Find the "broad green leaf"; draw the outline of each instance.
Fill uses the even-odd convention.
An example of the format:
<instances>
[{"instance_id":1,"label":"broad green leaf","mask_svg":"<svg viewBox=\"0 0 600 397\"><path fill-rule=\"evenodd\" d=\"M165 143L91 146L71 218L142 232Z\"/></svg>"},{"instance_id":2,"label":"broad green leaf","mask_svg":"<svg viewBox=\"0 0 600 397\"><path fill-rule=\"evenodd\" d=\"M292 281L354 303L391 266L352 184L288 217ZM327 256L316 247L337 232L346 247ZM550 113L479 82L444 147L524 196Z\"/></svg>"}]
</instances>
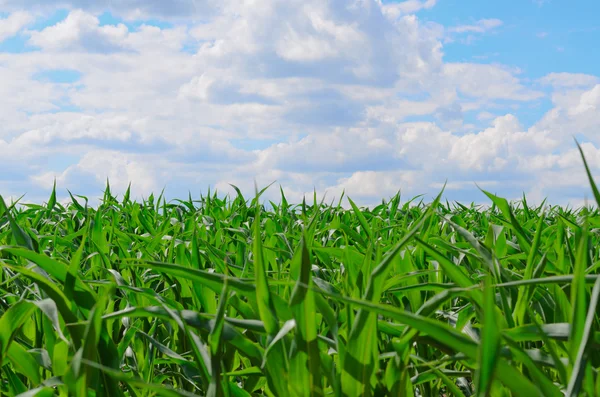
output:
<instances>
[{"instance_id":1,"label":"broad green leaf","mask_svg":"<svg viewBox=\"0 0 600 397\"><path fill-rule=\"evenodd\" d=\"M489 276L485 278L484 295L484 303L482 309L483 327L482 329L481 342L479 346L479 358L478 362L479 366L476 377L476 386L477 396L483 397L489 395L495 375L496 365L499 360L498 358L500 347L500 333L499 324L496 317L495 292Z\"/></svg>"},{"instance_id":2,"label":"broad green leaf","mask_svg":"<svg viewBox=\"0 0 600 397\"><path fill-rule=\"evenodd\" d=\"M300 274L290 298L290 307L293 312L296 325L295 349L291 351L290 366L290 384L291 394L299 396L323 396L322 377L320 367L320 359L317 335L316 308L314 293L312 289L313 283L311 277L311 264L309 252L306 246L306 236L304 235L300 242L300 255L295 257L300 261Z\"/></svg>"}]
</instances>

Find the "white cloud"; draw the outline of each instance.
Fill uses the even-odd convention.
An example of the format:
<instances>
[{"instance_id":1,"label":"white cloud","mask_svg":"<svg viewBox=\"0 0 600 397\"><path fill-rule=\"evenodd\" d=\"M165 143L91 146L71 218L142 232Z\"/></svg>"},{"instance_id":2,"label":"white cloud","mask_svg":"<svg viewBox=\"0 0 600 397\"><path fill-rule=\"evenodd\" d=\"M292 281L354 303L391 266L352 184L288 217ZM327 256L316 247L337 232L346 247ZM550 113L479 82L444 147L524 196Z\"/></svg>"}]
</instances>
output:
<instances>
[{"instance_id":1,"label":"white cloud","mask_svg":"<svg viewBox=\"0 0 600 397\"><path fill-rule=\"evenodd\" d=\"M571 116L577 115L588 112L596 112L600 107L600 83L590 90L583 93L580 98L579 102L573 107L568 111Z\"/></svg>"},{"instance_id":2,"label":"white cloud","mask_svg":"<svg viewBox=\"0 0 600 397\"><path fill-rule=\"evenodd\" d=\"M550 85L556 88L565 88L588 87L597 84L599 80L597 76L579 73L550 73L540 79L541 84Z\"/></svg>"},{"instance_id":3,"label":"white cloud","mask_svg":"<svg viewBox=\"0 0 600 397\"><path fill-rule=\"evenodd\" d=\"M132 189L137 196L148 195L161 187L156 180L165 178L165 172L160 170L156 162L151 162L136 155L129 155L116 151L104 151L94 150L86 153L78 163L70 166L59 174L48 172L31 177L34 181L47 188L51 187L55 178L58 185L67 188L75 188L82 182L91 177L97 184L104 184L108 178L114 191L123 192L132 182Z\"/></svg>"},{"instance_id":4,"label":"white cloud","mask_svg":"<svg viewBox=\"0 0 600 397\"><path fill-rule=\"evenodd\" d=\"M407 192L415 194L418 190L419 176L418 172L412 171L390 171L386 172L364 171L359 171L354 173L349 177L340 179L337 184L328 190L329 194L339 197L343 191L361 199L373 200L373 192L378 192L381 198L386 198L395 194L403 188L408 187Z\"/></svg>"},{"instance_id":5,"label":"white cloud","mask_svg":"<svg viewBox=\"0 0 600 397\"><path fill-rule=\"evenodd\" d=\"M30 13L22 11L12 12L7 18L0 18L0 43L9 38L19 33L26 26L34 20Z\"/></svg>"},{"instance_id":6,"label":"white cloud","mask_svg":"<svg viewBox=\"0 0 600 397\"><path fill-rule=\"evenodd\" d=\"M433 101L419 101L397 100L395 101L390 101L387 103L374 105L367 107L366 112L368 119L376 120L387 123L394 123L403 121L406 117L413 116L423 116L433 114L438 108L438 104Z\"/></svg>"},{"instance_id":7,"label":"white cloud","mask_svg":"<svg viewBox=\"0 0 600 397\"><path fill-rule=\"evenodd\" d=\"M171 51L177 51L181 48L186 37L185 28L163 29L153 26L142 25L135 31L131 32L124 24L110 25L101 25L99 19L94 15L81 10L74 10L68 14L65 20L39 31L30 31L29 43L34 46L40 47L44 50L49 51L100 53L108 53L121 51L156 52L164 50Z\"/></svg>"},{"instance_id":8,"label":"white cloud","mask_svg":"<svg viewBox=\"0 0 600 397\"><path fill-rule=\"evenodd\" d=\"M523 130L515 116L509 114L505 116L496 118L493 122L492 127L488 128L481 132L464 135L457 139L450 152L449 158L458 163L459 167L465 170L490 171L498 171L504 169L512 158L525 154L523 145L532 145L536 146L539 142L535 142L536 137L521 131Z\"/></svg>"},{"instance_id":9,"label":"white cloud","mask_svg":"<svg viewBox=\"0 0 600 397\"><path fill-rule=\"evenodd\" d=\"M600 83L588 89L574 89L561 93L553 95L554 108L546 114L531 128L538 133L545 131L549 132L553 138L560 141L562 145L566 148L572 147L573 143L572 136L582 136L598 145L600 144L600 114L598 110L600 107Z\"/></svg>"},{"instance_id":10,"label":"white cloud","mask_svg":"<svg viewBox=\"0 0 600 397\"><path fill-rule=\"evenodd\" d=\"M70 12L66 19L53 26L48 27L40 31L31 31L30 43L46 50L52 50L91 51L104 52L115 51L123 48L123 43L128 34L128 30L126 26L122 24L101 26L97 17L80 10Z\"/></svg>"},{"instance_id":11,"label":"white cloud","mask_svg":"<svg viewBox=\"0 0 600 397\"><path fill-rule=\"evenodd\" d=\"M444 77L450 80L450 85L458 88L459 91L468 96L501 99L510 99L520 101L528 101L542 97L543 93L531 89L523 85L515 73L505 67L495 65L467 63L447 63L444 67Z\"/></svg>"},{"instance_id":12,"label":"white cloud","mask_svg":"<svg viewBox=\"0 0 600 397\"><path fill-rule=\"evenodd\" d=\"M261 151L255 165L257 170L278 169L299 172L311 172L323 170L338 172L349 171L369 167L393 167L394 161L394 131L388 131L385 135L382 130L374 130L360 128L343 129L339 128L327 134L310 135L296 142L280 143ZM387 164L381 164L377 158L387 158Z\"/></svg>"},{"instance_id":13,"label":"white cloud","mask_svg":"<svg viewBox=\"0 0 600 397\"><path fill-rule=\"evenodd\" d=\"M382 4L382 8L384 12L387 15L393 18L396 18L402 15L411 14L415 13L424 9L429 9L433 8L436 4L438 0L409 0L405 1L389 3Z\"/></svg>"},{"instance_id":14,"label":"white cloud","mask_svg":"<svg viewBox=\"0 0 600 397\"><path fill-rule=\"evenodd\" d=\"M457 41L466 45L471 45L480 39L483 34L490 33L494 33L497 29L503 25L503 21L495 18L491 18L487 19L481 19L471 24L464 24L445 28L444 43L451 43ZM489 58L489 54L485 55L475 55L480 59L485 59Z\"/></svg>"},{"instance_id":15,"label":"white cloud","mask_svg":"<svg viewBox=\"0 0 600 397\"><path fill-rule=\"evenodd\" d=\"M367 41L363 34L353 24L341 24L327 18L325 9L322 9L317 12L312 8L304 9L310 24L309 30L313 33L301 33L289 24L283 35L276 45L276 53L284 59L292 61L316 61L339 56L344 53L351 56L354 55L352 50L357 46L364 47Z\"/></svg>"},{"instance_id":16,"label":"white cloud","mask_svg":"<svg viewBox=\"0 0 600 397\"><path fill-rule=\"evenodd\" d=\"M186 99L194 99L204 101L208 101L209 97L209 92L211 87L216 81L203 73L199 76L193 77L191 81L183 85L179 89L179 97Z\"/></svg>"},{"instance_id":17,"label":"white cloud","mask_svg":"<svg viewBox=\"0 0 600 397\"><path fill-rule=\"evenodd\" d=\"M132 120L124 115L116 116L95 116L73 113L61 113L48 116L37 116L31 120L40 127L23 132L11 142L23 147L70 141L75 141L85 139L119 141L124 142L132 138L133 132L139 124L141 120Z\"/></svg>"},{"instance_id":18,"label":"white cloud","mask_svg":"<svg viewBox=\"0 0 600 397\"><path fill-rule=\"evenodd\" d=\"M461 25L452 27L448 29L449 32L454 33L484 33L491 30L499 27L503 25L502 20L493 18L491 19L479 19L476 23L468 25Z\"/></svg>"}]
</instances>

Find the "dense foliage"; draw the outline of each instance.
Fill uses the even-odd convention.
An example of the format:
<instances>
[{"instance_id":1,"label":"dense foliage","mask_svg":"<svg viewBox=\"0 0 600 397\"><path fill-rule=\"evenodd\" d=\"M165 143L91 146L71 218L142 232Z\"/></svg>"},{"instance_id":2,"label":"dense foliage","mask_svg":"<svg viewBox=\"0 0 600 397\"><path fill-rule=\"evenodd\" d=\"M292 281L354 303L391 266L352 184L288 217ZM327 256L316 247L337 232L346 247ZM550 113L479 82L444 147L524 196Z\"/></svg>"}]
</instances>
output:
<instances>
[{"instance_id":1,"label":"dense foliage","mask_svg":"<svg viewBox=\"0 0 600 397\"><path fill-rule=\"evenodd\" d=\"M108 187L98 208L88 207L86 198L74 195L66 207L57 202L54 192L46 205L11 205L0 202L0 395L78 395L116 396L181 395L242 396L252 395L301 396L337 395L442 396L525 396L600 395L599 317L596 309L600 290L598 279L600 212L588 208L530 207L525 200L514 204L486 192L492 204L487 208L446 203L401 202L400 194L373 208L344 207L341 201L327 205L317 202L289 205L282 191L280 204L255 199L207 197L169 202L152 196L140 203L113 196Z\"/></svg>"}]
</instances>

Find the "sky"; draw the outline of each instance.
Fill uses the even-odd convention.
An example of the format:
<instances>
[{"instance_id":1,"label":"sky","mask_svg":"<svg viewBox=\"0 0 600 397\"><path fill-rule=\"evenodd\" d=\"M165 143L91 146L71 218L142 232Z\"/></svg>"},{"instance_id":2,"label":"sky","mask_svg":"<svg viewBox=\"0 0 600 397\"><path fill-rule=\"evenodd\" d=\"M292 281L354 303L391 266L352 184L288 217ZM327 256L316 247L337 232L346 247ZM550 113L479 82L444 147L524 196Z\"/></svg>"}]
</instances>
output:
<instances>
[{"instance_id":1,"label":"sky","mask_svg":"<svg viewBox=\"0 0 600 397\"><path fill-rule=\"evenodd\" d=\"M344 192L362 205L374 205L400 191L405 199L421 194L433 198L446 182L446 199L485 204L483 189L514 200L525 194L530 202L580 205L591 196L583 165L573 138L581 143L593 173L600 175L600 53L596 48L600 38L600 1L523 0L491 1L461 0L119 0L0 0L0 195L38 203L46 200L56 180L59 198L68 198L67 190L92 198L100 196L108 178L113 192L122 194L130 183L133 197L142 198L165 189L168 198L198 196L209 189L232 194L232 183L251 196L256 188L276 183L264 196L277 201L280 184L290 202L314 193L332 200Z\"/></svg>"}]
</instances>

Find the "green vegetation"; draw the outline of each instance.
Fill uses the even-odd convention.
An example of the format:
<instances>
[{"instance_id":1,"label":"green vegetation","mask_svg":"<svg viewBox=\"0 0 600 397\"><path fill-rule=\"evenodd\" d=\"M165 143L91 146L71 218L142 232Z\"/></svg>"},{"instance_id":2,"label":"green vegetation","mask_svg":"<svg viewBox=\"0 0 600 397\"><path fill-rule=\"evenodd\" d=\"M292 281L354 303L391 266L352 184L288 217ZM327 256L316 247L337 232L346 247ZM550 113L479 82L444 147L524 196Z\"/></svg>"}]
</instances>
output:
<instances>
[{"instance_id":1,"label":"green vegetation","mask_svg":"<svg viewBox=\"0 0 600 397\"><path fill-rule=\"evenodd\" d=\"M207 197L169 202L152 196L140 203L113 196L107 186L102 203L94 210L82 196L71 196L72 204L60 205L54 192L46 205L8 205L0 199L0 395L186 396L191 395L230 396L267 395L285 396L358 395L397 396L555 396L600 395L599 277L600 211L588 208L530 207L525 200L514 204L488 193L490 208L444 203L401 202L400 195L371 209L359 209L351 200L349 210L337 202L327 205L318 202L289 205L282 191L279 205L257 199ZM600 198L590 175L596 200Z\"/></svg>"}]
</instances>

